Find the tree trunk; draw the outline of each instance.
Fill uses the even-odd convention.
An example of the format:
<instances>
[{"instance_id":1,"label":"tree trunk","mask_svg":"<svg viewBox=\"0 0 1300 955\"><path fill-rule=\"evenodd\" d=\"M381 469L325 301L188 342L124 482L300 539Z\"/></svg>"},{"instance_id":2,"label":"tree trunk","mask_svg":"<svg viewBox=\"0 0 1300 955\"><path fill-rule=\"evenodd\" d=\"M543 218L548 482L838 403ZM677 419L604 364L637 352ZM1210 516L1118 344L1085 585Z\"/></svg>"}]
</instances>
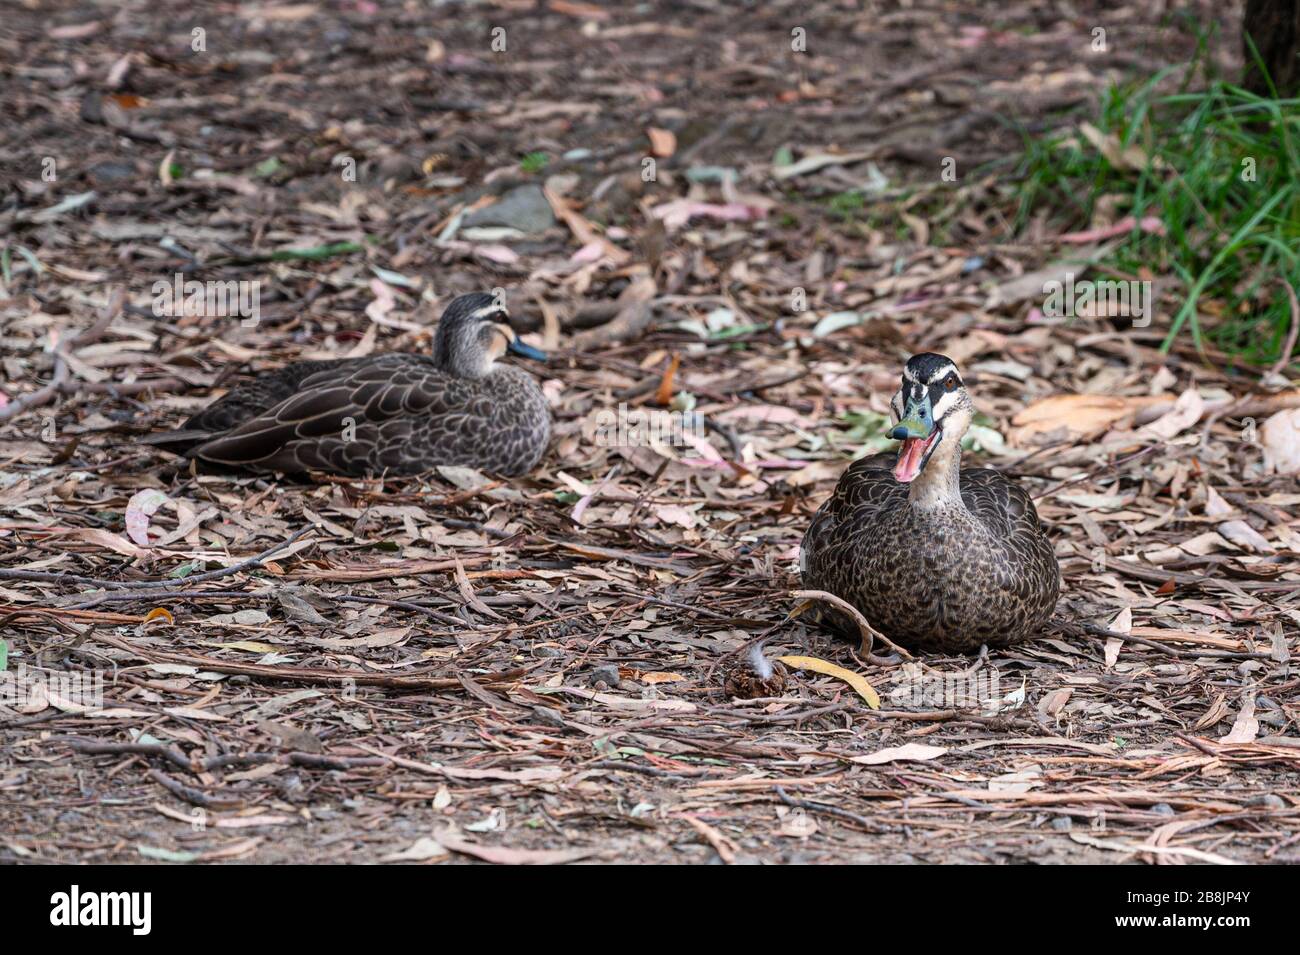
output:
<instances>
[{"instance_id":1,"label":"tree trunk","mask_svg":"<svg viewBox=\"0 0 1300 955\"><path fill-rule=\"evenodd\" d=\"M1265 73L1260 68L1256 58L1260 59L1280 98L1291 98L1300 95L1300 0L1247 0L1242 31L1242 41L1245 60L1242 83L1243 87L1262 96L1272 96ZM1251 50L1252 40L1257 53Z\"/></svg>"}]
</instances>

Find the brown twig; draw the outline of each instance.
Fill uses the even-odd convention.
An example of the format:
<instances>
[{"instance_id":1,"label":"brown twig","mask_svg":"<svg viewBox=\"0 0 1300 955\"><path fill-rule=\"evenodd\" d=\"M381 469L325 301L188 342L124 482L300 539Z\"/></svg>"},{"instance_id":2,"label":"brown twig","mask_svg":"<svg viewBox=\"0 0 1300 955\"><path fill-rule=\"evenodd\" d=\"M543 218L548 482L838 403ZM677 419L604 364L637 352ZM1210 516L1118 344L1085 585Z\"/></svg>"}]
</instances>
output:
<instances>
[{"instance_id":1,"label":"brown twig","mask_svg":"<svg viewBox=\"0 0 1300 955\"><path fill-rule=\"evenodd\" d=\"M54 372L50 382L41 388L0 408L0 424L17 417L52 400L63 388L71 376L62 355L56 352L54 356Z\"/></svg>"},{"instance_id":2,"label":"brown twig","mask_svg":"<svg viewBox=\"0 0 1300 955\"><path fill-rule=\"evenodd\" d=\"M792 597L806 601L821 600L850 615L857 625L861 636L860 656L874 664L885 666L892 665L893 661L872 654L874 640L878 639L898 653L903 658L909 660L916 659L910 652L892 641L873 627L857 609L841 598L828 592L815 590L796 590L791 592ZM804 609L797 606L790 616L796 616Z\"/></svg>"},{"instance_id":3,"label":"brown twig","mask_svg":"<svg viewBox=\"0 0 1300 955\"><path fill-rule=\"evenodd\" d=\"M1281 283L1289 300L1290 310L1290 320L1288 333L1278 360L1269 370L1269 376L1281 375L1289 365L1300 331L1300 303L1297 299L1297 293L1290 283L1284 277Z\"/></svg>"}]
</instances>

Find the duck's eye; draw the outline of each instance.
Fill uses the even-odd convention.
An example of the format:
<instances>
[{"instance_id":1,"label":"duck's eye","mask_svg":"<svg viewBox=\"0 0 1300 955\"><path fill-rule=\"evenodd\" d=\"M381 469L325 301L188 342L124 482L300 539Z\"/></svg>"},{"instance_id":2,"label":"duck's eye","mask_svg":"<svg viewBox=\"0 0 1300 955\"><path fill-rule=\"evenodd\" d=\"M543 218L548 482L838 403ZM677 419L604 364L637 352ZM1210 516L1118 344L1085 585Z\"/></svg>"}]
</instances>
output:
<instances>
[{"instance_id":1,"label":"duck's eye","mask_svg":"<svg viewBox=\"0 0 1300 955\"><path fill-rule=\"evenodd\" d=\"M949 376L945 381L945 389L949 392L955 391L957 387L957 378Z\"/></svg>"}]
</instances>

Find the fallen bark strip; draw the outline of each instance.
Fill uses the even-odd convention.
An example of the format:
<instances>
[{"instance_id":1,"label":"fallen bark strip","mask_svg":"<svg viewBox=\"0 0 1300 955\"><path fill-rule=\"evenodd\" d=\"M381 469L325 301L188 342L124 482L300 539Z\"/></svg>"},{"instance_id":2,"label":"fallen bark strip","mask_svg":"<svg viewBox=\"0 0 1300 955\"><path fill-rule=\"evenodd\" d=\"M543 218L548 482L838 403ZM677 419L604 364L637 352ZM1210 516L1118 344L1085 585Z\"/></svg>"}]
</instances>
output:
<instances>
[{"instance_id":1,"label":"fallen bark strip","mask_svg":"<svg viewBox=\"0 0 1300 955\"><path fill-rule=\"evenodd\" d=\"M214 809L235 809L243 805L243 800L226 798L208 794L199 789L187 785L157 769L150 769L148 775L174 795L183 800L197 806Z\"/></svg>"},{"instance_id":2,"label":"fallen bark strip","mask_svg":"<svg viewBox=\"0 0 1300 955\"><path fill-rule=\"evenodd\" d=\"M1241 811L1241 805L1211 799L1205 800L1190 798L1173 792L1123 791L1072 793L1021 793L969 789L938 792L907 797L910 807L915 809L949 800L975 799L988 803L1022 803L1025 807L1079 804L1113 804L1136 806L1166 804L1175 808L1204 809L1219 812L1236 813Z\"/></svg>"},{"instance_id":3,"label":"fallen bark strip","mask_svg":"<svg viewBox=\"0 0 1300 955\"><path fill-rule=\"evenodd\" d=\"M144 623L144 617L124 614L68 608L22 607L10 604L0 604L0 626L4 626L27 617L64 617L96 623L123 624L127 625Z\"/></svg>"},{"instance_id":4,"label":"fallen bark strip","mask_svg":"<svg viewBox=\"0 0 1300 955\"><path fill-rule=\"evenodd\" d=\"M61 738L51 742L64 742L75 752L90 755L134 755L163 759L184 771L195 775L233 766L258 765L272 763L328 770L348 770L358 768L376 768L388 765L394 760L386 757L344 757L300 751L241 754L223 754L202 759L188 757L175 747L166 744L131 742L100 742L76 738ZM150 774L162 785L182 798L200 805L215 805L224 801L195 790L157 770L151 770Z\"/></svg>"},{"instance_id":5,"label":"fallen bark strip","mask_svg":"<svg viewBox=\"0 0 1300 955\"><path fill-rule=\"evenodd\" d=\"M855 823L866 831L875 834L880 834L888 831L888 829L865 817L826 803L809 800L800 800L789 795L783 787L778 785L774 788L777 795L786 805L808 812L819 813Z\"/></svg>"},{"instance_id":6,"label":"fallen bark strip","mask_svg":"<svg viewBox=\"0 0 1300 955\"><path fill-rule=\"evenodd\" d=\"M426 560L384 564L373 568L304 570L285 574L282 579L295 580L317 580L333 582L348 583L388 579L406 576L416 576L427 573L449 571L454 571L457 565L457 558L446 560ZM461 566L479 566L490 562L490 557L459 559Z\"/></svg>"},{"instance_id":7,"label":"fallen bark strip","mask_svg":"<svg viewBox=\"0 0 1300 955\"><path fill-rule=\"evenodd\" d=\"M459 679L431 677L420 674L399 676L354 670L334 670L322 668L279 666L228 661L204 655L145 649L102 633L92 633L90 638L130 652L143 660L188 664L209 671L296 682L372 686L401 690L464 689ZM508 687L526 672L521 668L507 673L488 674L483 678L484 686Z\"/></svg>"},{"instance_id":8,"label":"fallen bark strip","mask_svg":"<svg viewBox=\"0 0 1300 955\"><path fill-rule=\"evenodd\" d=\"M1132 577L1150 582L1161 583L1173 580L1176 584L1230 590L1234 588L1249 591L1287 592L1300 590L1300 581L1219 580L1215 578L1188 572L1165 570L1155 567L1146 567L1116 558L1110 556L1107 560L1107 567L1112 568Z\"/></svg>"}]
</instances>

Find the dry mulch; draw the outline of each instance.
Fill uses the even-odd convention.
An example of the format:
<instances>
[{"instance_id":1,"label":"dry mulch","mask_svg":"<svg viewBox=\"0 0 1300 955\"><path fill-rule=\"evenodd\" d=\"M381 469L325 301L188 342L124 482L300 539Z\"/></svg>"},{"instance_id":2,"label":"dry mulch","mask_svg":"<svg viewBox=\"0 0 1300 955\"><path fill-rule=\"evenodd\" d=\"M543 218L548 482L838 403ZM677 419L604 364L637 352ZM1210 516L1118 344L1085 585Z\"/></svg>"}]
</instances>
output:
<instances>
[{"instance_id":1,"label":"dry mulch","mask_svg":"<svg viewBox=\"0 0 1300 955\"><path fill-rule=\"evenodd\" d=\"M1290 662L1300 628L1296 479L1269 473L1255 422L1296 403L1294 393L1183 343L1160 355L1167 308L1148 329L1112 315L1056 323L1033 314L1032 291L1071 254L1046 222L1015 242L1004 235L1013 200L992 161L1019 141L1008 114L1031 132L1072 120L1116 74L1178 61L1192 41L1134 7L1062 15L1053 3L1018 3L989 16L928 2L867 17L829 3L769 4L740 18L708 3L608 10L570 1L438 7L370 2L236 5L206 16L206 53L191 49L189 3L154 1L17 10L0 28L5 87L0 220L8 235L0 330L0 627L10 666L105 674L103 707L88 712L57 692L0 710L0 859L8 861L1018 861L1279 862L1300 860L1300 714ZM854 647L793 619L797 541L851 455L875 447L904 356L927 349L956 358L984 415L978 456L1022 475L1058 548L1066 590L1049 633L984 660L927 658L928 677L997 673L997 690L972 706L917 697L910 667L861 659ZM133 438L176 425L238 375L300 359L427 347L438 308L460 291L505 287L521 329L553 353L542 374L555 411L555 441L537 473L511 482L455 469L423 479L290 481L191 473ZM741 649L764 634L766 655L814 656L865 676L882 698L877 710L842 680L795 668L770 698L732 699L721 688ZM156 314L151 286L179 271L192 278L260 282L260 318ZM693 409L710 427L679 445L609 446L596 439L598 416L618 406ZM164 495L143 539L128 536L127 507L149 488ZM1094 21L1126 39L1108 59L1083 53ZM531 218L474 215L522 188ZM790 51L791 27L807 28L808 53ZM506 26L506 53L489 48L495 25ZM963 178L937 180L948 155Z\"/></svg>"}]
</instances>

